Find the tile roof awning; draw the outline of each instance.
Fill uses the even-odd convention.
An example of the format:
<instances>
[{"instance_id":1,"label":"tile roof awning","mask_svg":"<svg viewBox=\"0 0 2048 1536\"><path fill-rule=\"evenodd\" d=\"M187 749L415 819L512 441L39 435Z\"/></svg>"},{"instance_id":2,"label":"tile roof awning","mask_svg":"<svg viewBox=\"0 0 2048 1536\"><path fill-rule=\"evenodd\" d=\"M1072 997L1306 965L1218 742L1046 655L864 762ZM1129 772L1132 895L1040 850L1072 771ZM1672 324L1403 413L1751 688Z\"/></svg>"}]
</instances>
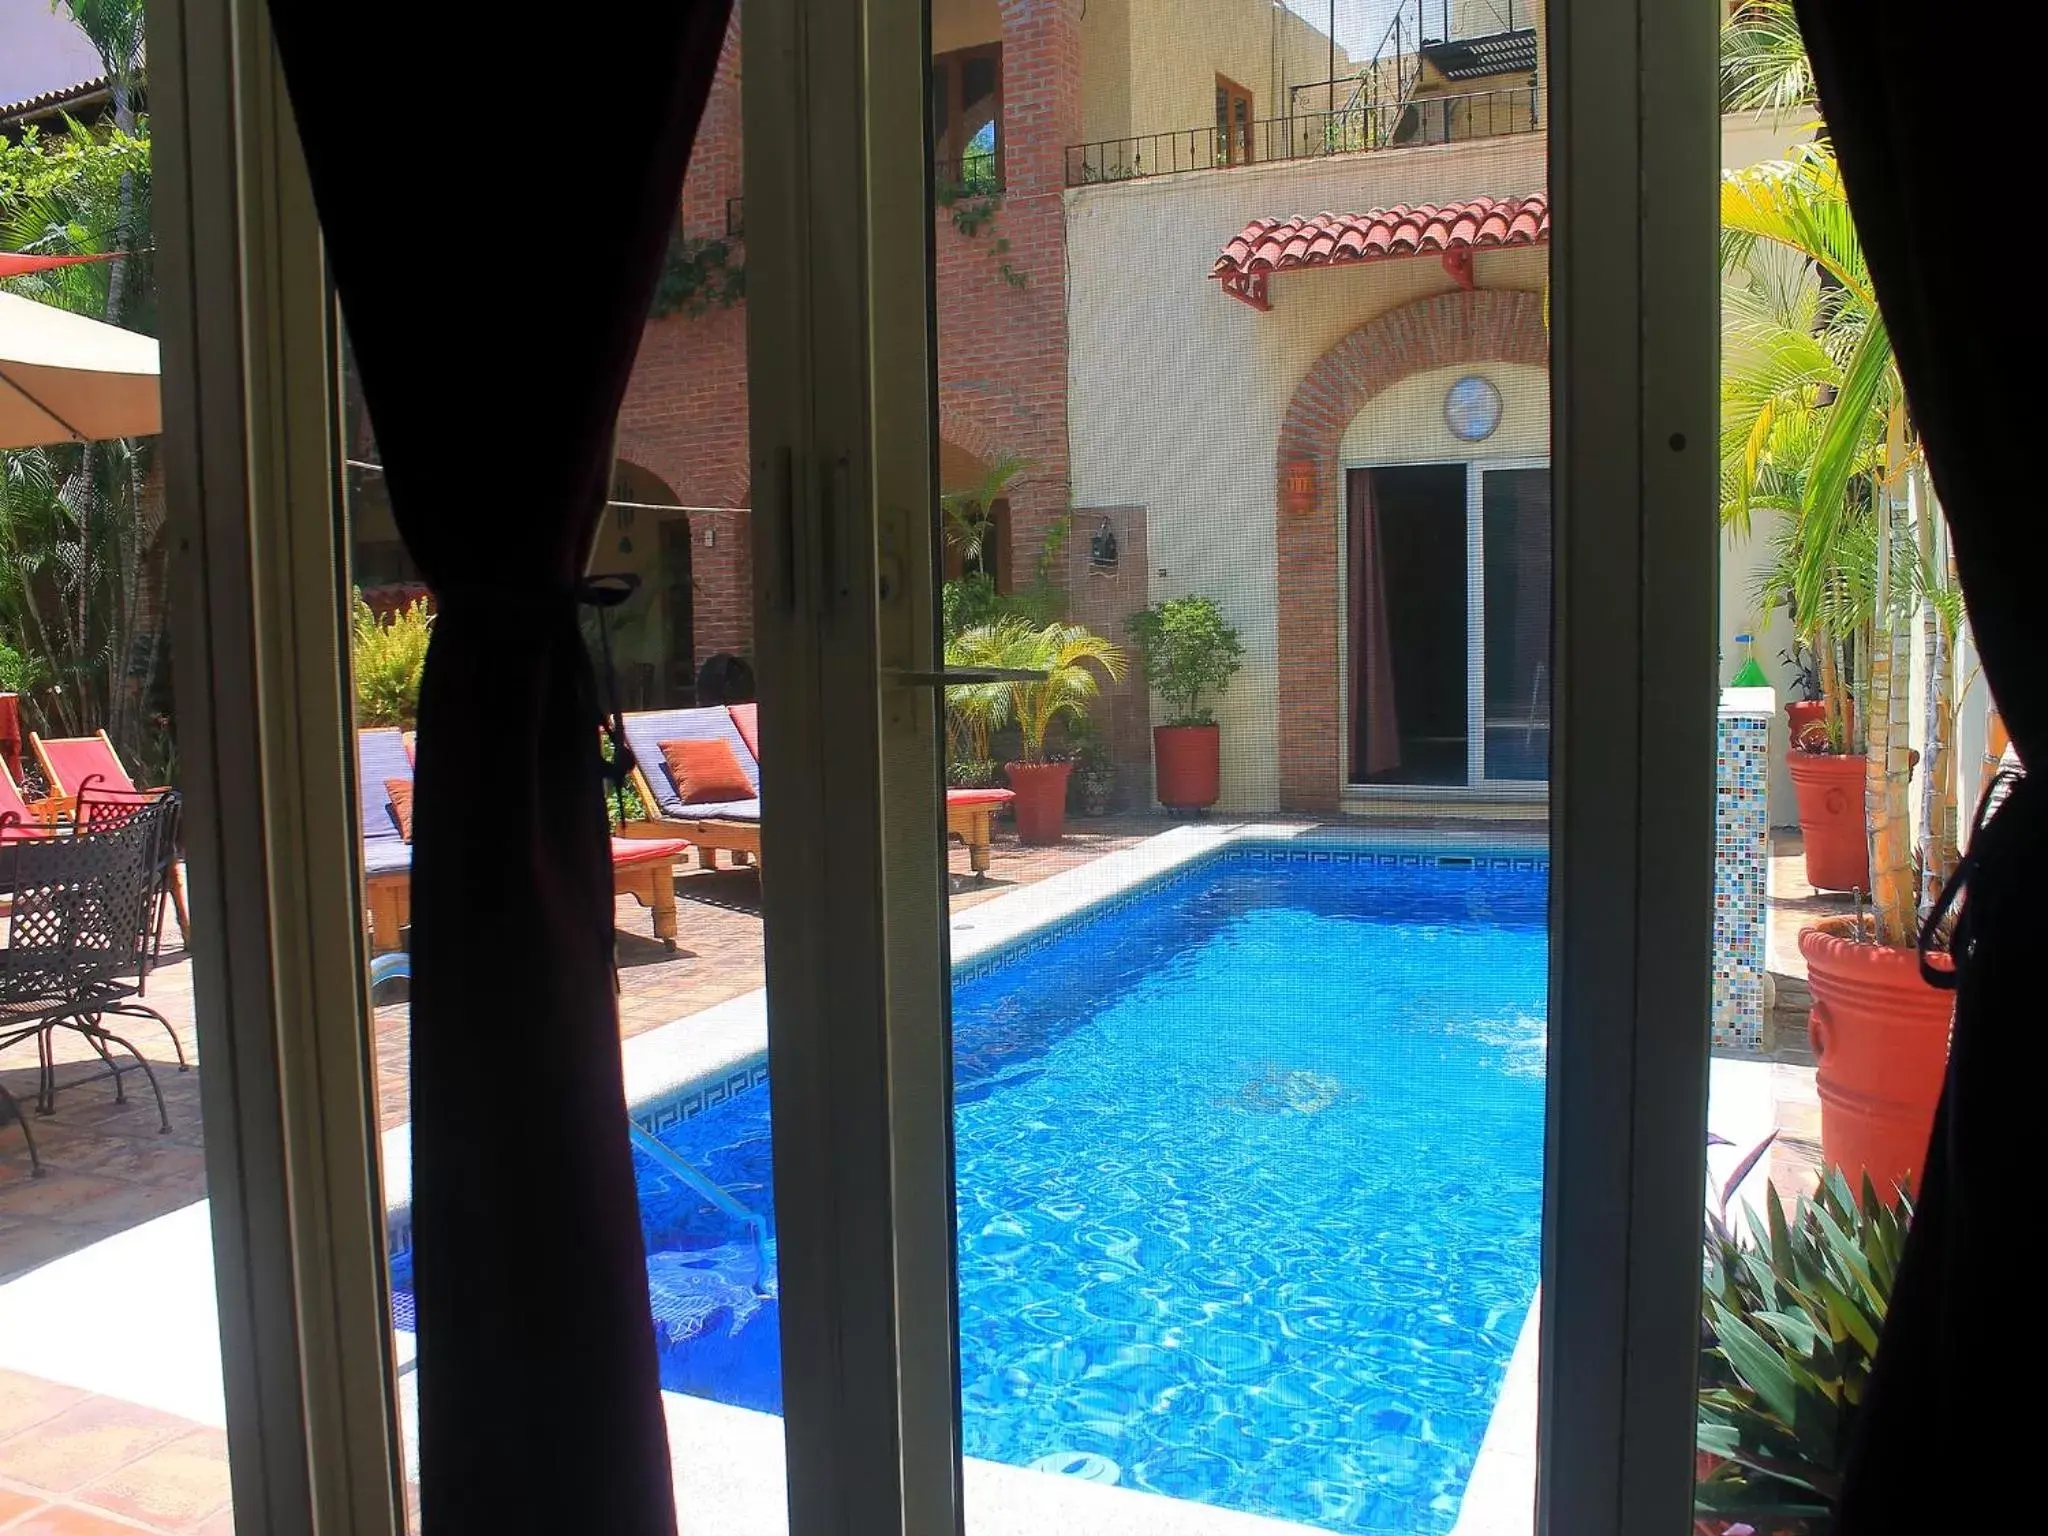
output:
<instances>
[{"instance_id":1,"label":"tile roof awning","mask_svg":"<svg viewBox=\"0 0 2048 1536\"><path fill-rule=\"evenodd\" d=\"M1375 209L1362 214L1321 213L1312 218L1256 219L1224 246L1210 273L1232 297L1263 311L1269 309L1268 284L1272 274L1345 266L1390 259L1435 255L1463 288L1473 287L1472 261L1476 252L1546 245L1551 227L1546 193L1504 198L1482 197L1463 202Z\"/></svg>"}]
</instances>

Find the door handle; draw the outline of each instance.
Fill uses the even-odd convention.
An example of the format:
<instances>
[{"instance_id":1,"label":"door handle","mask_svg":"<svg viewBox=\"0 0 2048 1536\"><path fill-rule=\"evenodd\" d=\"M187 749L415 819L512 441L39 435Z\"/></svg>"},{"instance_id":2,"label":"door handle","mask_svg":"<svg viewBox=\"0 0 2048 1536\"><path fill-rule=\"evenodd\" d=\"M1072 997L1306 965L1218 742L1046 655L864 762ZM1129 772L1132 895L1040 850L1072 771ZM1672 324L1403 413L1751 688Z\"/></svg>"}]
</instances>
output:
<instances>
[{"instance_id":1,"label":"door handle","mask_svg":"<svg viewBox=\"0 0 2048 1536\"><path fill-rule=\"evenodd\" d=\"M889 683L901 687L944 687L999 682L1044 682L1050 674L1042 670L1014 668L962 666L942 668L936 671L923 671L906 669L884 669L883 676Z\"/></svg>"}]
</instances>

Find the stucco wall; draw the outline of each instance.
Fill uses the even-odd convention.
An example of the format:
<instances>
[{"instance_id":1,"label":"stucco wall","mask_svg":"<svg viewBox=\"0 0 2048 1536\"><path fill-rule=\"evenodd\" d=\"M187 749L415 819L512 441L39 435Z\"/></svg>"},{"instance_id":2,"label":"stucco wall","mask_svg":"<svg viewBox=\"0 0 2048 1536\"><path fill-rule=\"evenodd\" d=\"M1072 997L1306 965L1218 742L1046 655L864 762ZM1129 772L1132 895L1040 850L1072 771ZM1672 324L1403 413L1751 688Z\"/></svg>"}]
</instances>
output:
<instances>
[{"instance_id":1,"label":"stucco wall","mask_svg":"<svg viewBox=\"0 0 2048 1536\"><path fill-rule=\"evenodd\" d=\"M1450 462L1480 459L1548 458L1550 446L1550 384L1548 370L1511 364L1473 364L1416 372L1373 398L1344 431L1338 453L1343 465ZM1450 431L1443 414L1444 394L1457 379L1469 373L1484 375L1502 392L1502 419L1493 434L1479 444L1466 443Z\"/></svg>"},{"instance_id":2,"label":"stucco wall","mask_svg":"<svg viewBox=\"0 0 2048 1536\"><path fill-rule=\"evenodd\" d=\"M1221 75L1252 91L1254 118L1262 120L1287 116L1287 86L1328 77L1330 49L1325 35L1292 11L1264 0L1128 0L1131 134L1171 133L1214 126L1216 76ZM1341 47L1335 54L1338 75L1350 66Z\"/></svg>"},{"instance_id":3,"label":"stucco wall","mask_svg":"<svg viewBox=\"0 0 2048 1536\"><path fill-rule=\"evenodd\" d=\"M1206 276L1222 244L1253 217L1537 191L1544 185L1543 141L1533 136L1224 171L1068 191L1070 472L1077 506L1146 506L1152 599L1194 591L1212 596L1243 633L1247 663L1222 703L1225 807L1262 810L1278 804L1275 450L1283 414L1297 385L1324 351L1373 316L1424 296L1457 291L1439 262L1419 259L1277 278L1269 314L1230 299ZM1481 289L1541 290L1547 254L1539 250L1481 255L1476 279Z\"/></svg>"},{"instance_id":4,"label":"stucco wall","mask_svg":"<svg viewBox=\"0 0 2048 1536\"><path fill-rule=\"evenodd\" d=\"M932 52L936 55L967 47L997 42L1001 37L1001 20L997 0L936 0L931 9Z\"/></svg>"}]
</instances>

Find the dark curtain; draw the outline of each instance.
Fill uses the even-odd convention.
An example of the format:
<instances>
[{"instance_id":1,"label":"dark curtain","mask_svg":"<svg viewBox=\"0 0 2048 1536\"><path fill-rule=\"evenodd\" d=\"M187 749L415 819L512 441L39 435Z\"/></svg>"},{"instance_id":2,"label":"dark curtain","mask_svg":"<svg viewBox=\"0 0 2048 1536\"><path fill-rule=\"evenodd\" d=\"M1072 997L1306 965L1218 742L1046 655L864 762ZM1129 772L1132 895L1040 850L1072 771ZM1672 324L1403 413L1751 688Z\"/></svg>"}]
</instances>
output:
<instances>
[{"instance_id":1,"label":"dark curtain","mask_svg":"<svg viewBox=\"0 0 2048 1536\"><path fill-rule=\"evenodd\" d=\"M729 0L494 15L387 0L320 6L275 2L272 18L338 291L401 534L437 601L420 708L412 883L412 1149L423 1519L427 1531L671 1533L675 1526L623 1097L612 971L612 888L598 746L599 701L578 624L576 585L610 477L613 431L726 27Z\"/></svg>"},{"instance_id":2,"label":"dark curtain","mask_svg":"<svg viewBox=\"0 0 2048 1536\"><path fill-rule=\"evenodd\" d=\"M1371 469L1349 470L1346 489L1349 551L1348 658L1351 700L1353 782L1364 782L1401 766L1401 745L1396 708L1384 551Z\"/></svg>"},{"instance_id":3,"label":"dark curtain","mask_svg":"<svg viewBox=\"0 0 2048 1536\"><path fill-rule=\"evenodd\" d=\"M2040 308L2017 264L2020 257L1969 232L1973 221L2029 184L2037 107L2025 90L1975 92L1958 120L1963 136L1940 131L1927 93L1928 11L1900 0L1798 0L1829 132L1947 522L1985 675L2023 762L2038 768L2048 747L2048 610L2039 597L2045 543L2034 444L2043 397ZM1948 1069L1919 1199L1839 1505L1840 1536L2005 1527L2002 1519L1979 1520L2000 1501L2018 1527L2038 1519L2027 1496L2038 1413L2022 1361L2031 1359L2038 1325L2023 1298L2025 1234L2039 1202L2037 1070L2048 1020L2048 975L2033 962L2048 927L2048 779L2038 772L2016 789L1972 844L1956 941L1958 994Z\"/></svg>"}]
</instances>

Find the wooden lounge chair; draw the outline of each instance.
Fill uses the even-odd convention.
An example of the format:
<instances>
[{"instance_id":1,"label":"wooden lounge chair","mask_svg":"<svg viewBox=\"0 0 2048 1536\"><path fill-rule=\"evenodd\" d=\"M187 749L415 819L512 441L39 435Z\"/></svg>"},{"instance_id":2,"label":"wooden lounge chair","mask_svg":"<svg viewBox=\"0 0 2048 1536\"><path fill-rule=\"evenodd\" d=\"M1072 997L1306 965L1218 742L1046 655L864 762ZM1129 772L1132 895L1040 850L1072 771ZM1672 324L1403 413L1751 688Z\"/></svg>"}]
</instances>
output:
<instances>
[{"instance_id":1,"label":"wooden lounge chair","mask_svg":"<svg viewBox=\"0 0 2048 1536\"><path fill-rule=\"evenodd\" d=\"M95 792L113 796L155 797L167 792L164 786L137 786L104 729L89 736L74 738L46 738L31 732L27 740L52 795L74 802L81 793ZM188 911L179 846L173 845L165 849L164 887L170 898L182 941L189 937Z\"/></svg>"},{"instance_id":2,"label":"wooden lounge chair","mask_svg":"<svg viewBox=\"0 0 2048 1536\"><path fill-rule=\"evenodd\" d=\"M730 851L737 861L759 861L761 841L757 706L749 704L626 714L625 735L635 757L633 784L649 819L620 828L623 835L635 837L678 835L697 845L702 866L715 869L717 851ZM755 793L748 800L693 804L684 802L662 752L661 743L680 740L724 741L731 748ZM994 815L1015 797L1009 789L947 791L947 829L967 846L972 870L979 879L988 876Z\"/></svg>"},{"instance_id":3,"label":"wooden lounge chair","mask_svg":"<svg viewBox=\"0 0 2048 1536\"><path fill-rule=\"evenodd\" d=\"M4 761L0 761L0 837L39 836L69 818L74 813L75 801L73 797L54 795L32 803L27 801Z\"/></svg>"},{"instance_id":4,"label":"wooden lounge chair","mask_svg":"<svg viewBox=\"0 0 2048 1536\"><path fill-rule=\"evenodd\" d=\"M364 874L369 909L373 956L393 952L401 947L400 935L410 921L410 842L404 837L386 785L395 779L411 783L414 765L405 736L397 729L377 728L358 731L358 775ZM677 838L652 839L611 838L615 893L631 896L650 911L654 934L669 950L676 948L677 922L673 873L675 863L685 855L688 844Z\"/></svg>"},{"instance_id":5,"label":"wooden lounge chair","mask_svg":"<svg viewBox=\"0 0 2048 1536\"><path fill-rule=\"evenodd\" d=\"M683 837L696 846L702 867L716 869L720 850L732 853L737 863L760 860L760 825L759 770L756 758L725 705L697 708L631 713L624 716L625 735L635 759L632 782L648 819L619 829L626 838ZM754 793L746 799L685 804L665 762L660 743L671 741L721 741L730 747Z\"/></svg>"}]
</instances>

